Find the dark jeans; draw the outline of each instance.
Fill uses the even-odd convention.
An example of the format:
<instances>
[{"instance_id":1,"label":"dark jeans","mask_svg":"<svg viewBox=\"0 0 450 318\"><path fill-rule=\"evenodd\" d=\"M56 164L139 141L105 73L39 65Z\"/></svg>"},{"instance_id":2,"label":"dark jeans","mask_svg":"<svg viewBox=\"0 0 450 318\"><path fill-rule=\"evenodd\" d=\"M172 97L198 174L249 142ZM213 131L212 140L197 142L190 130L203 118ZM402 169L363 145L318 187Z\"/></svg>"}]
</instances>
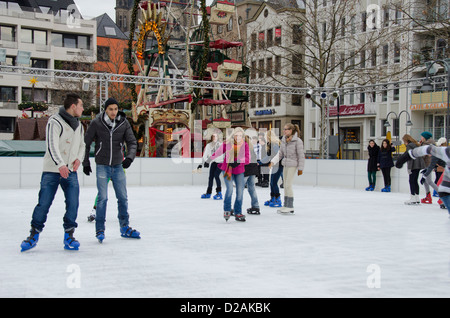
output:
<instances>
[{"instance_id":1,"label":"dark jeans","mask_svg":"<svg viewBox=\"0 0 450 318\"><path fill-rule=\"evenodd\" d=\"M391 175L390 177L391 171L391 167L386 167L381 169L383 175L385 188L386 187L391 185Z\"/></svg>"},{"instance_id":2,"label":"dark jeans","mask_svg":"<svg viewBox=\"0 0 450 318\"><path fill-rule=\"evenodd\" d=\"M272 172L270 178L270 186L271 196L279 196L280 194L279 185L278 187L278 182L283 173L283 166L279 165L277 165L272 168Z\"/></svg>"},{"instance_id":3,"label":"dark jeans","mask_svg":"<svg viewBox=\"0 0 450 318\"><path fill-rule=\"evenodd\" d=\"M40 187L38 203L33 212L31 225L39 231L42 231L45 225L48 213L60 184L65 196L66 210L63 219L63 226L65 231L68 231L77 227L76 221L79 204L79 185L76 171L70 173L67 179L62 178L59 173L47 172L43 172L41 178L41 185Z\"/></svg>"},{"instance_id":4,"label":"dark jeans","mask_svg":"<svg viewBox=\"0 0 450 318\"><path fill-rule=\"evenodd\" d=\"M418 195L419 193L419 189L418 178L420 171L420 169L413 169L410 174L409 177L410 191L411 195Z\"/></svg>"},{"instance_id":5,"label":"dark jeans","mask_svg":"<svg viewBox=\"0 0 450 318\"><path fill-rule=\"evenodd\" d=\"M208 183L207 194L211 194L214 180L216 181L216 183L217 189L216 187L217 192L221 192L221 184L220 175L222 171L222 170L218 168L218 164L216 162L212 162L210 166L209 175L209 179Z\"/></svg>"}]
</instances>

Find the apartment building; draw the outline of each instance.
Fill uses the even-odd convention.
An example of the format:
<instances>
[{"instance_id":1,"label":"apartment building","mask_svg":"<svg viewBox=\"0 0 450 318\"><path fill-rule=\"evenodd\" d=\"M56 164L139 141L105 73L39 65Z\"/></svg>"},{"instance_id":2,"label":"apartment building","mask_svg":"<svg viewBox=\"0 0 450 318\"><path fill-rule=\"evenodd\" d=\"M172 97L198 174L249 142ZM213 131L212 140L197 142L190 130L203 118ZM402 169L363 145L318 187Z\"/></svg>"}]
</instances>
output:
<instances>
[{"instance_id":1,"label":"apartment building","mask_svg":"<svg viewBox=\"0 0 450 318\"><path fill-rule=\"evenodd\" d=\"M321 61L315 60L312 53L321 54L316 48L319 41L321 45L330 48L329 53L325 55L327 62L323 64L327 80L320 85L310 73L306 78L306 84L316 91L315 101L319 100L320 87L345 88L339 95L340 111L338 117L336 102L329 109L328 119L325 123L329 135L335 135L339 132L342 139L343 159L365 159L369 140L374 139L379 145L390 131L394 143L401 142L401 138L406 132L418 139L424 130L430 130L436 139L442 136L438 128L443 126L443 109L431 109L427 104L430 100L429 96L422 96L421 106L413 106L421 97L413 95L421 87L411 87L406 81L425 76L423 44L428 43L434 48L439 45L446 48L441 39L430 37L430 30L420 31L419 20L425 11L432 7L442 10L435 1L417 1L405 2L383 1L361 1L311 0L306 2L306 14L316 16L318 35L306 33L306 43L315 48L305 55L306 63L313 66ZM321 131L322 112L312 100L307 100L305 104L305 150L318 154L322 140ZM327 98L324 103L331 102Z\"/></svg>"},{"instance_id":2,"label":"apartment building","mask_svg":"<svg viewBox=\"0 0 450 318\"><path fill-rule=\"evenodd\" d=\"M252 17L246 21L247 45L247 64L250 68L250 83L269 85L282 85L292 87L303 87L304 83L303 79L304 75L302 68L304 50L303 45L303 37L300 26L301 22L304 18L305 11L294 2L280 1L269 1L261 3L258 9ZM283 126L287 123L293 123L298 125L303 132L304 124L304 98L300 95L278 94L251 92L248 110L253 127L270 129L275 128L281 135Z\"/></svg>"},{"instance_id":3,"label":"apartment building","mask_svg":"<svg viewBox=\"0 0 450 318\"><path fill-rule=\"evenodd\" d=\"M0 1L0 65L21 66L48 69L59 69L64 62L82 62L86 64L96 63L97 33L95 20L84 20L77 12L72 0L56 1L37 0L35 1ZM32 76L25 74L18 76L14 75L0 74L0 139L12 139L16 119L22 112L18 110L18 104L24 101L42 101L52 104L53 92L58 89L58 84L51 81L47 78L36 78L37 81L33 87L31 82Z\"/></svg>"}]
</instances>

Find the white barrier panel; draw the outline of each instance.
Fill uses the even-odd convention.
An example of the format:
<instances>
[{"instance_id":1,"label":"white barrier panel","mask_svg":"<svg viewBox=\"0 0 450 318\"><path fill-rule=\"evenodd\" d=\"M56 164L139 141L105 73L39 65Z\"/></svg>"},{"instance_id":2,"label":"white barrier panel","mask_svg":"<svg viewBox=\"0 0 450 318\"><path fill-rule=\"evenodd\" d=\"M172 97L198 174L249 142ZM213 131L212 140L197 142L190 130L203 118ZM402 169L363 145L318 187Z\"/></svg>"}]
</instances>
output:
<instances>
[{"instance_id":1,"label":"white barrier panel","mask_svg":"<svg viewBox=\"0 0 450 318\"><path fill-rule=\"evenodd\" d=\"M199 159L189 159L178 162L168 158L136 158L126 173L128 186L163 186L186 185L204 185L206 190L209 168L203 168L201 173L194 174L193 172L199 164ZM367 160L332 160L306 159L305 168L303 175L295 178L294 184L327 187L333 187L357 189L363 189L368 186L367 167ZM42 158L28 157L0 157L0 189L38 188L42 171ZM409 193L408 176L405 165L402 169L392 168L391 172L392 184L391 188L393 192ZM94 158L91 158L92 173L89 177L82 173L82 168L78 171L80 186L95 187L96 183ZM381 172L377 172L377 179L375 191L380 191L384 186L383 178ZM421 194L424 189L421 185Z\"/></svg>"}]
</instances>

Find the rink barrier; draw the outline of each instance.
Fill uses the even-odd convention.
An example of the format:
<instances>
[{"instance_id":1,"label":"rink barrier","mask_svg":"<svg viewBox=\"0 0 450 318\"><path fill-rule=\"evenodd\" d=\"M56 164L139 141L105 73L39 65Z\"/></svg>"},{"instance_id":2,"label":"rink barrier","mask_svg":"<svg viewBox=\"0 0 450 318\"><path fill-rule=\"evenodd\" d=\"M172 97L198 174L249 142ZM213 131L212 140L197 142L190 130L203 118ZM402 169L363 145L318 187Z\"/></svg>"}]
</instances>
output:
<instances>
[{"instance_id":1,"label":"rink barrier","mask_svg":"<svg viewBox=\"0 0 450 318\"><path fill-rule=\"evenodd\" d=\"M178 162L168 158L136 158L132 165L126 171L128 186L168 186L191 185L205 185L205 191L208 178L208 169L203 169L202 173L194 175L193 171L201 163L196 159L187 159ZM334 187L363 190L368 186L367 169L367 160L334 160L306 159L303 175L294 179L294 184L301 185L327 187ZM31 157L0 157L0 189L38 188L42 172L43 158ZM391 188L393 192L409 193L408 175L405 166L402 170L393 167L391 171L392 184ZM96 187L95 161L91 158L92 172L90 176L83 175L81 168L78 174L80 186L91 187ZM384 186L383 178L381 172L377 172L377 181L375 191L380 191ZM421 195L424 188L421 186Z\"/></svg>"}]
</instances>

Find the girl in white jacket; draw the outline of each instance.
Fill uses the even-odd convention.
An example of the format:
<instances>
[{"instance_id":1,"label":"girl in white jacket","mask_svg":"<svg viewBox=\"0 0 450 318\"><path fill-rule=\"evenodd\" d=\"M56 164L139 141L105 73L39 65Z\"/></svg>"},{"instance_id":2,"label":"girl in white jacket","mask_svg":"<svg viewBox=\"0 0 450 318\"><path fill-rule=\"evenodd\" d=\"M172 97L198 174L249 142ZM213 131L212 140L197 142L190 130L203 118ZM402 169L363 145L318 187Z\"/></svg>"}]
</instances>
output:
<instances>
[{"instance_id":1,"label":"girl in white jacket","mask_svg":"<svg viewBox=\"0 0 450 318\"><path fill-rule=\"evenodd\" d=\"M213 160L210 165L207 161L211 155L215 153L222 145L218 138L217 134L212 134L210 142L205 146L203 157L203 164L198 166L198 169L201 169L203 165L205 168L209 168L209 178L208 185L206 193L201 195L201 199L208 199L211 197L213 184L214 180L216 181L216 194L212 197L216 200L224 199L221 192L221 184L220 175L222 171L218 168L218 164L223 162L224 154Z\"/></svg>"},{"instance_id":2,"label":"girl in white jacket","mask_svg":"<svg viewBox=\"0 0 450 318\"><path fill-rule=\"evenodd\" d=\"M269 167L271 167L281 160L284 168L283 174L284 182L284 207L277 211L280 213L294 213L293 201L294 197L292 188L293 180L296 175L300 176L303 172L305 160L304 148L302 140L299 138L300 134L299 126L289 123L284 126L284 136L283 136L278 154L271 160Z\"/></svg>"}]
</instances>

